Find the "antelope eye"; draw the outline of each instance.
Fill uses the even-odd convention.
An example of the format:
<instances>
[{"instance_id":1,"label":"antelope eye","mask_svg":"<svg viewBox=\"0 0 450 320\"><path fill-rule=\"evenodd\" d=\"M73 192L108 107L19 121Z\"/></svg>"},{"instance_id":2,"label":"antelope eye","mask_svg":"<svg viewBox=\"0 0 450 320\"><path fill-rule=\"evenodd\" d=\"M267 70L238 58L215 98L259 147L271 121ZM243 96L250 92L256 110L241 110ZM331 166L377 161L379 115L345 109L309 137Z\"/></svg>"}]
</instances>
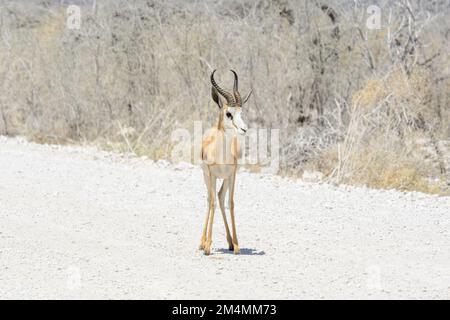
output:
<instances>
[{"instance_id":1,"label":"antelope eye","mask_svg":"<svg viewBox=\"0 0 450 320\"><path fill-rule=\"evenodd\" d=\"M233 117L231 113L230 112L226 112L226 116L231 119L233 119Z\"/></svg>"}]
</instances>

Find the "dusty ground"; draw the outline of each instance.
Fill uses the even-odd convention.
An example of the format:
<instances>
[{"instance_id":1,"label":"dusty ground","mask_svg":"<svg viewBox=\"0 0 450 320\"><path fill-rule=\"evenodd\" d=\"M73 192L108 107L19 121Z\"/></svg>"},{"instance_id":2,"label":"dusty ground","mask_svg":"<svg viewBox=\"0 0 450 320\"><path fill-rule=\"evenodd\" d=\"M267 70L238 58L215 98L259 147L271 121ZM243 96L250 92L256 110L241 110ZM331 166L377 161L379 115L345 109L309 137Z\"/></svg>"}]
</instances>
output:
<instances>
[{"instance_id":1,"label":"dusty ground","mask_svg":"<svg viewBox=\"0 0 450 320\"><path fill-rule=\"evenodd\" d=\"M199 168L174 167L166 164L82 148L30 144L23 140L0 137L0 298L289 298L450 298L450 198L411 193L383 191L290 181L275 176L239 173L236 200L236 209L241 256L227 252L221 215L216 213L212 256L204 256L197 250L206 207L205 189Z\"/></svg>"}]
</instances>

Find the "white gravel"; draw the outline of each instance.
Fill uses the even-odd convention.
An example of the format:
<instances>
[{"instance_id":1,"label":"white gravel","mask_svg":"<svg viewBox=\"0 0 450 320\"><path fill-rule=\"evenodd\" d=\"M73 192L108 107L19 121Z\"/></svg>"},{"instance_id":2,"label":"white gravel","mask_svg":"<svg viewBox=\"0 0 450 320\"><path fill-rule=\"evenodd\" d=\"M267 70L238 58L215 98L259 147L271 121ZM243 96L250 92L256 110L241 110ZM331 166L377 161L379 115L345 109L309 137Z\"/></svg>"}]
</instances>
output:
<instances>
[{"instance_id":1,"label":"white gravel","mask_svg":"<svg viewBox=\"0 0 450 320\"><path fill-rule=\"evenodd\" d=\"M99 151L92 148L53 146L28 143L24 139L0 137L0 298L142 298L225 299L364 298L450 298L450 198L420 194L327 185L288 180L275 176L239 172L237 180L236 209L238 234L242 255L228 253L221 214L216 211L212 256L204 256L198 249L206 207L206 194L200 169L187 165L173 166L163 161L155 163L149 160Z\"/></svg>"}]
</instances>

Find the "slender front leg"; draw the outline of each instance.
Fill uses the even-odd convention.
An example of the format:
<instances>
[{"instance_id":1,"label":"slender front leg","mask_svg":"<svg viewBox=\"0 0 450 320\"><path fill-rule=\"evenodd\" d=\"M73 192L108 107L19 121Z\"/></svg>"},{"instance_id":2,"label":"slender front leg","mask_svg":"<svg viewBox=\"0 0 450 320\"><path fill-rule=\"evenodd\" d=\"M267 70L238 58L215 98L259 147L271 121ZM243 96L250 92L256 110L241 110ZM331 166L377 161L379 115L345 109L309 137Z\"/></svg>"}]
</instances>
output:
<instances>
[{"instance_id":1,"label":"slender front leg","mask_svg":"<svg viewBox=\"0 0 450 320\"><path fill-rule=\"evenodd\" d=\"M235 167L235 171L231 178L230 179L230 184L229 189L230 187L229 202L231 219L233 238L233 245L234 253L236 254L240 253L237 236L234 212L234 195L235 183L236 173L237 167Z\"/></svg>"},{"instance_id":2,"label":"slender front leg","mask_svg":"<svg viewBox=\"0 0 450 320\"><path fill-rule=\"evenodd\" d=\"M211 200L210 191L210 175L209 168L205 167L207 168L203 168L203 173L205 184L207 188L207 209L206 216L203 229L201 240L199 247L200 251L204 249L206 240L208 223L210 211L210 198Z\"/></svg>"},{"instance_id":3,"label":"slender front leg","mask_svg":"<svg viewBox=\"0 0 450 320\"><path fill-rule=\"evenodd\" d=\"M224 204L226 193L229 187L228 179L224 179L224 180L218 195L220 208L223 218L225 227L227 242L228 242L229 250L233 250L233 246L232 239L230 233L229 227L227 221Z\"/></svg>"},{"instance_id":4,"label":"slender front leg","mask_svg":"<svg viewBox=\"0 0 450 320\"><path fill-rule=\"evenodd\" d=\"M215 208L215 202L216 184L216 180L217 178L211 175L210 176L209 190L210 200L210 208L209 217L210 215L209 223L207 239L205 243L204 250L205 255L209 255L210 253L210 249L212 241L212 231L214 218Z\"/></svg>"},{"instance_id":5,"label":"slender front leg","mask_svg":"<svg viewBox=\"0 0 450 320\"><path fill-rule=\"evenodd\" d=\"M207 204L208 210L207 208L206 216L203 229L201 240L199 248L200 250L204 249L205 244L206 240L207 230L208 223L210 210L210 197L209 186L208 189Z\"/></svg>"}]
</instances>

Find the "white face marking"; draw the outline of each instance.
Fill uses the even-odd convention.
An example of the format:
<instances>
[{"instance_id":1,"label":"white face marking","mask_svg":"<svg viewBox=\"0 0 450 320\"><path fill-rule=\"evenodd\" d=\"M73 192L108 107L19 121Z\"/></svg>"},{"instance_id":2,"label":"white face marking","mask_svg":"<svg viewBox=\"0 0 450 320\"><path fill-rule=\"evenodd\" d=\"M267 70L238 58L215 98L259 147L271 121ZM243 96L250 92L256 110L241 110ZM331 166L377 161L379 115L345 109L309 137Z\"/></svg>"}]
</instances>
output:
<instances>
[{"instance_id":1,"label":"white face marking","mask_svg":"<svg viewBox=\"0 0 450 320\"><path fill-rule=\"evenodd\" d=\"M241 116L242 112L241 108L232 107L228 107L225 111L224 118L224 127L227 129L233 129L237 131L239 133L243 135L247 130L247 126L243 120Z\"/></svg>"}]
</instances>

